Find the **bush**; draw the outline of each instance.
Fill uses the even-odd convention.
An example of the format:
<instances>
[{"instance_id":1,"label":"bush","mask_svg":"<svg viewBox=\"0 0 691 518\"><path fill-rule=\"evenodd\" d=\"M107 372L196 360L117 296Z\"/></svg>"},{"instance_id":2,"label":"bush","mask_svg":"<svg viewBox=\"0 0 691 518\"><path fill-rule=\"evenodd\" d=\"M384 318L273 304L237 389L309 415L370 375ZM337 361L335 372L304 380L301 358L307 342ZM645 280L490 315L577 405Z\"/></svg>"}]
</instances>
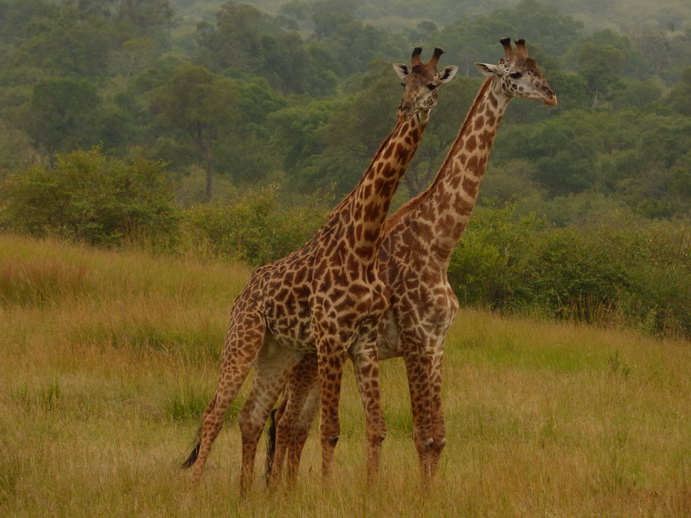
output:
<instances>
[{"instance_id":1,"label":"bush","mask_svg":"<svg viewBox=\"0 0 691 518\"><path fill-rule=\"evenodd\" d=\"M646 220L627 214L600 215L577 227L556 228L532 215L517 218L513 204L502 207L479 207L452 258L449 270L449 281L463 304L484 306L503 311L530 311L557 317L601 324L624 323L648 332L668 334L691 334L691 318L687 309L691 306L691 272L688 267L691 239L688 224Z\"/></svg>"},{"instance_id":2,"label":"bush","mask_svg":"<svg viewBox=\"0 0 691 518\"><path fill-rule=\"evenodd\" d=\"M525 269L525 262L533 252L535 236L546 226L546 222L532 214L517 219L515 212L515 205L510 203L500 207L493 206L477 208L467 229L457 247L451 261L448 272L449 280L460 301L465 304L483 306L497 309L509 307L517 297L516 291L525 290L528 279L520 279ZM518 295L519 299L524 299L525 295Z\"/></svg>"},{"instance_id":3,"label":"bush","mask_svg":"<svg viewBox=\"0 0 691 518\"><path fill-rule=\"evenodd\" d=\"M279 200L279 187L275 184L271 184L266 187L256 190L250 190L227 201L196 205L186 210L183 215L189 248L199 254L225 258L254 266L258 266L272 262L300 248L316 231L325 221L325 216L331 204L331 197L309 197L307 202L299 205L283 203Z\"/></svg>"},{"instance_id":4,"label":"bush","mask_svg":"<svg viewBox=\"0 0 691 518\"><path fill-rule=\"evenodd\" d=\"M99 146L88 151L79 150L66 155L57 155L54 168L36 166L26 171L10 175L0 187L0 225L6 230L41 237L51 235L95 245L119 245L126 241L151 240L171 243L177 226L178 213L172 192L164 176L164 164L135 157L127 161L104 155Z\"/></svg>"}]
</instances>

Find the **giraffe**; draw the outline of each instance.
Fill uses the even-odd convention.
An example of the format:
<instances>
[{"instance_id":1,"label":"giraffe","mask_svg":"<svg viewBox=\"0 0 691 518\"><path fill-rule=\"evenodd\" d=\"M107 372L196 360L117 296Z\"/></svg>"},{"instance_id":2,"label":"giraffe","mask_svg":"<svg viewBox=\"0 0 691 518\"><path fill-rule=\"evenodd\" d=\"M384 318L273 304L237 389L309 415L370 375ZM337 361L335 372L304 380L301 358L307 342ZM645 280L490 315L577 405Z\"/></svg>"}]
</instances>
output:
<instances>
[{"instance_id":1,"label":"giraffe","mask_svg":"<svg viewBox=\"0 0 691 518\"><path fill-rule=\"evenodd\" d=\"M222 357L218 387L203 416L195 446L182 467L194 467L192 481L195 486L200 479L212 445L220 430L226 413L252 366L256 369L252 388L238 419L242 437L242 462L240 485L243 492L251 484L258 441L271 410L293 367L305 355L313 354L320 392L322 461L322 473L327 479L331 472L334 453L340 430L338 408L343 365L348 355L352 359L366 416L368 447L368 477L374 478L378 471L380 450L386 431L381 408L376 350L376 328L385 312L388 298L375 266L382 228L394 193L419 144L438 96L438 87L454 78L457 67L449 66L439 73L437 65L443 50L437 47L426 65L421 59L422 48L416 47L412 54L410 66L395 63L394 68L405 88L394 128L382 143L358 184L330 213L326 222L303 247L280 260L257 269L234 302Z\"/></svg>"},{"instance_id":2,"label":"giraffe","mask_svg":"<svg viewBox=\"0 0 691 518\"><path fill-rule=\"evenodd\" d=\"M447 272L454 248L462 236L474 208L496 134L508 104L515 97L538 100L549 106L557 105L557 98L533 58L528 55L523 38L517 40L513 49L509 38L501 38L504 56L497 65L476 63L476 68L486 77L443 164L429 188L404 205L387 220L383 230L384 236L379 251L379 273L390 293L389 309L378 330L377 348L379 360L403 356L406 367L413 415L414 438L423 479L430 480L437 472L441 453L446 442L441 396L442 364L446 334L459 309L459 303L448 281ZM300 456L310 423L314 416L314 401L318 386L314 384L313 359L305 358L296 367L284 392L281 404L274 416L275 450L269 449L274 458L267 458L267 476L270 482L276 478L288 449L288 475L291 482L295 478Z\"/></svg>"}]
</instances>

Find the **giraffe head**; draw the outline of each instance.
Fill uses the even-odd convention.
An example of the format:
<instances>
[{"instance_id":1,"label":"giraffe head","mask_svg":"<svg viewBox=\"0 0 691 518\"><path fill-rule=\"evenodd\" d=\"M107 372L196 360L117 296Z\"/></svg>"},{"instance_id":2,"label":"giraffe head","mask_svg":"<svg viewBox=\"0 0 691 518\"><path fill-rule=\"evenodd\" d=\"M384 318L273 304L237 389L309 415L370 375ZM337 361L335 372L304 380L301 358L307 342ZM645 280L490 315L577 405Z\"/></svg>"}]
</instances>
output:
<instances>
[{"instance_id":1,"label":"giraffe head","mask_svg":"<svg viewBox=\"0 0 691 518\"><path fill-rule=\"evenodd\" d=\"M521 39L515 41L516 51L512 48L510 38L506 37L499 40L504 47L505 55L497 65L482 63L475 63L476 68L484 75L490 77L498 77L503 92L508 98L518 97L538 100L548 105L553 106L557 105L557 97L549 85L544 75L537 65L534 59L528 55L525 45L525 40Z\"/></svg>"},{"instance_id":2,"label":"giraffe head","mask_svg":"<svg viewBox=\"0 0 691 518\"><path fill-rule=\"evenodd\" d=\"M410 66L400 63L392 65L405 89L404 95L398 109L397 121L402 122L409 119L419 112L431 110L436 104L438 99L438 87L442 84L450 81L456 74L458 67L454 66L447 66L440 73L437 69L438 61L443 52L442 48L436 47L433 55L427 64L423 63L420 57L423 48L416 47L412 54Z\"/></svg>"}]
</instances>

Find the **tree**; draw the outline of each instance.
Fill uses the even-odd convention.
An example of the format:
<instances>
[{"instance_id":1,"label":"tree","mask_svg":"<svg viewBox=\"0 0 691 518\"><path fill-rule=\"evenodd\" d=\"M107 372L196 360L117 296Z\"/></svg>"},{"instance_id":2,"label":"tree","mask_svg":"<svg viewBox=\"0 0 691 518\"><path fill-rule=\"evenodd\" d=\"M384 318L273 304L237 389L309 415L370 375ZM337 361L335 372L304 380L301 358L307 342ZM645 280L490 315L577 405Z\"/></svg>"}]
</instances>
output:
<instances>
[{"instance_id":1,"label":"tree","mask_svg":"<svg viewBox=\"0 0 691 518\"><path fill-rule=\"evenodd\" d=\"M268 125L272 132L271 145L275 152L282 157L282 166L289 176L296 179L312 160L323 152L323 148L317 137L318 132L333 118L333 101L315 100L310 102L304 102L292 104L269 115Z\"/></svg>"},{"instance_id":2,"label":"tree","mask_svg":"<svg viewBox=\"0 0 691 518\"><path fill-rule=\"evenodd\" d=\"M49 75L93 78L102 75L107 69L107 60L103 57L108 55L109 51L119 45L120 37L114 25L109 21L73 7L66 7L53 12L42 10L28 23L25 30L29 36L15 58L16 62L36 67Z\"/></svg>"},{"instance_id":3,"label":"tree","mask_svg":"<svg viewBox=\"0 0 691 518\"><path fill-rule=\"evenodd\" d=\"M328 46L346 75L359 73L374 59L378 57L409 54L410 50L402 37L364 23L357 19L353 13L355 5L353 1L331 0L323 0L313 4L312 19L314 26L314 39Z\"/></svg>"},{"instance_id":4,"label":"tree","mask_svg":"<svg viewBox=\"0 0 691 518\"><path fill-rule=\"evenodd\" d=\"M34 87L30 105L30 117L26 122L28 131L37 146L45 147L51 154L60 151L66 151L79 147L88 147L97 143L98 136L94 134L94 118L101 101L97 88L87 80L83 79L56 77L42 80Z\"/></svg>"},{"instance_id":5,"label":"tree","mask_svg":"<svg viewBox=\"0 0 691 518\"><path fill-rule=\"evenodd\" d=\"M18 45L26 41L28 34L27 28L36 18L43 17L56 19L59 14L59 7L45 0L2 0L0 3L0 40L7 43Z\"/></svg>"},{"instance_id":6,"label":"tree","mask_svg":"<svg viewBox=\"0 0 691 518\"><path fill-rule=\"evenodd\" d=\"M272 87L284 93L304 93L311 90L310 83L316 71L311 62L311 54L298 32L284 29L283 18L274 18L249 5L229 2L221 7L217 14L215 27L207 23L203 23L198 26L198 35L200 44L204 51L203 60L213 72L228 76L249 80L258 76L266 78Z\"/></svg>"},{"instance_id":7,"label":"tree","mask_svg":"<svg viewBox=\"0 0 691 518\"><path fill-rule=\"evenodd\" d=\"M523 158L533 161L535 169L533 175L534 180L545 189L548 196L552 197L577 193L592 187L597 178L597 158L602 146L600 135L594 131L587 112L579 111L570 111L557 118L547 120L533 125L508 128L502 135L502 151L498 153L499 157Z\"/></svg>"},{"instance_id":8,"label":"tree","mask_svg":"<svg viewBox=\"0 0 691 518\"><path fill-rule=\"evenodd\" d=\"M158 39L162 37L162 31L168 27L173 17L174 12L168 0L62 0L63 5L72 6L83 12L102 18L111 20L120 27L120 30L132 37L145 37Z\"/></svg>"},{"instance_id":9,"label":"tree","mask_svg":"<svg viewBox=\"0 0 691 518\"><path fill-rule=\"evenodd\" d=\"M691 118L691 67L686 67L681 74L681 83L675 86L669 94L666 104L672 109L678 113Z\"/></svg>"},{"instance_id":10,"label":"tree","mask_svg":"<svg viewBox=\"0 0 691 518\"><path fill-rule=\"evenodd\" d=\"M216 76L203 67L191 65L178 68L169 86L159 87L152 102L151 111L159 120L173 128L183 131L192 141L198 149L206 174L206 194L208 199L212 199L213 189L212 185L213 173L213 147L220 128L227 125L237 124L238 119L236 107L237 91L230 80Z\"/></svg>"},{"instance_id":11,"label":"tree","mask_svg":"<svg viewBox=\"0 0 691 518\"><path fill-rule=\"evenodd\" d=\"M594 107L599 105L606 99L613 90L620 87L622 83L619 77L626 61L624 53L610 44L599 45L593 41L586 41L581 47L578 53L578 64L580 74L585 78L593 100L592 104Z\"/></svg>"},{"instance_id":12,"label":"tree","mask_svg":"<svg viewBox=\"0 0 691 518\"><path fill-rule=\"evenodd\" d=\"M155 41L149 38L136 38L123 42L121 48L113 50L110 55L110 69L118 73L122 76L125 89L128 87L131 79L152 65L154 60L154 53Z\"/></svg>"}]
</instances>

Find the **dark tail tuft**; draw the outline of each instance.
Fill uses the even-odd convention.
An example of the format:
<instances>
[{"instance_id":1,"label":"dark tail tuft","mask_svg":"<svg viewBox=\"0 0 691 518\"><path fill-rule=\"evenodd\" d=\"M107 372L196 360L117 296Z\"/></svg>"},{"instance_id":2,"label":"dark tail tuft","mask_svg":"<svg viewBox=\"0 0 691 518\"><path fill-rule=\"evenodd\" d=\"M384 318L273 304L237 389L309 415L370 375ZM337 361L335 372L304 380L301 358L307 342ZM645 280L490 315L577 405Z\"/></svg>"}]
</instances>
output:
<instances>
[{"instance_id":1,"label":"dark tail tuft","mask_svg":"<svg viewBox=\"0 0 691 518\"><path fill-rule=\"evenodd\" d=\"M187 469L191 467L195 462L198 456L200 450L201 442L201 428L199 428L196 435L195 441L195 445L192 451L188 457L181 465L181 469Z\"/></svg>"},{"instance_id":2,"label":"dark tail tuft","mask_svg":"<svg viewBox=\"0 0 691 518\"><path fill-rule=\"evenodd\" d=\"M273 409L270 416L270 426L268 432L267 446L266 459L266 467L265 476L267 483L269 479L272 472L276 441L276 426L275 415L278 409Z\"/></svg>"}]
</instances>

